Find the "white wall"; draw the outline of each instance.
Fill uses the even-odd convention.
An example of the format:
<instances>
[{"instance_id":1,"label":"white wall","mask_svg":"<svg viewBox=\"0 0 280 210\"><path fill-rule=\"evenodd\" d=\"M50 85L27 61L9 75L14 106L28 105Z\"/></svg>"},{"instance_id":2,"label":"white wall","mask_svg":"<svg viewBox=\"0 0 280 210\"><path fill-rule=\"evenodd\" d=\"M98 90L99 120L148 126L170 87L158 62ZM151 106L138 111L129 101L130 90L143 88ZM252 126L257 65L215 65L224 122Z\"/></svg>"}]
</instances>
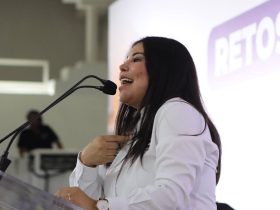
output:
<instances>
[{"instance_id":1,"label":"white wall","mask_svg":"<svg viewBox=\"0 0 280 210\"><path fill-rule=\"evenodd\" d=\"M214 28L251 10L255 7L269 1L259 0L246 1L242 0L214 0L210 1L170 0L119 0L109 7L109 66L111 77L117 77L117 66L123 61L130 46L134 41L147 35L165 36L177 39L187 46L193 56L197 69L203 98L208 111L220 133L223 146L222 173L220 182L217 188L217 201L228 203L236 209L240 210L255 209L279 209L280 205L277 200L278 190L280 186L279 154L280 138L278 128L280 115L278 94L280 83L279 60L279 51L268 61L255 59L253 64L235 70L240 71L238 75L230 74L223 84L216 84L208 76L209 67L208 58L214 55L208 55L208 45L211 40L210 36ZM263 8L261 12L265 13L269 17L273 14L272 9L280 11L280 1L272 1L276 6ZM245 46L239 43L234 43L236 52L231 52L236 62L245 55L238 51L240 46ZM276 50L279 46L280 32L279 23L277 21L275 35ZM258 18L259 13L254 13L250 18L258 24L264 17ZM240 25L244 24L247 20L240 19Z\"/></svg>"}]
</instances>

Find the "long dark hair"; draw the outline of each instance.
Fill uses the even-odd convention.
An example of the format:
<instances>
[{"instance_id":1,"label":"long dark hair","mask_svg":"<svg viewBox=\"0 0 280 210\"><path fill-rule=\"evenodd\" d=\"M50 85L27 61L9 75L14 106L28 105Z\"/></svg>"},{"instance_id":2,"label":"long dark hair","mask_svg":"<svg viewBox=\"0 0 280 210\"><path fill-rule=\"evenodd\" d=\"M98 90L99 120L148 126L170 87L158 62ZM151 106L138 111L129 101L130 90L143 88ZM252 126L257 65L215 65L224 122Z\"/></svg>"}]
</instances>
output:
<instances>
[{"instance_id":1,"label":"long dark hair","mask_svg":"<svg viewBox=\"0 0 280 210\"><path fill-rule=\"evenodd\" d=\"M153 125L153 123L156 113L162 104L168 100L175 97L180 97L196 108L203 116L210 130L212 141L218 146L220 153L216 177L217 184L220 176L221 154L221 144L219 134L217 130L204 109L199 88L198 80L194 63L192 58L186 47L176 40L162 37L146 37L135 42L132 46L141 43L143 43L146 66L149 77L149 83L147 91L138 110L126 104L121 104L120 107L117 118L116 127L116 134L121 135L133 135L131 146L124 160L125 161L131 161L131 165L139 156L141 161L145 152L149 147ZM137 124L140 119L140 123L138 126Z\"/></svg>"}]
</instances>

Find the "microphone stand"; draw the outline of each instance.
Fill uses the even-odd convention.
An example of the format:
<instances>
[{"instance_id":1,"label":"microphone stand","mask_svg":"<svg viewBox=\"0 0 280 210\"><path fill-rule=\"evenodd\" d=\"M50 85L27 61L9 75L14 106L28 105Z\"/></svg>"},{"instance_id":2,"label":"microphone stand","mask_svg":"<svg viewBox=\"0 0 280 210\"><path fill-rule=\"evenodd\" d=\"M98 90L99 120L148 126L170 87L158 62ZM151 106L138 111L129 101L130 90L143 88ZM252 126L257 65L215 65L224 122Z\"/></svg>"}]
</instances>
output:
<instances>
[{"instance_id":1,"label":"microphone stand","mask_svg":"<svg viewBox=\"0 0 280 210\"><path fill-rule=\"evenodd\" d=\"M0 144L10 137L11 135L12 137L4 152L1 157L0 162L0 171L5 172L11 162L12 161L8 159L9 150L17 135L23 131L27 126L31 125L33 121L37 119L54 106L74 92L79 89L84 88L92 88L97 89L104 92L104 93L112 95L116 93L108 93L106 90L106 86L108 82L109 81L110 84L115 84L109 80L104 80L94 75L89 75L85 77L84 77L68 90L63 94L44 109L41 111L39 113L32 121L27 121L14 130L8 134L3 138L0 140ZM100 81L104 86L96 86L84 85L78 86L85 80L89 78L94 78ZM116 89L116 86L112 87Z\"/></svg>"}]
</instances>

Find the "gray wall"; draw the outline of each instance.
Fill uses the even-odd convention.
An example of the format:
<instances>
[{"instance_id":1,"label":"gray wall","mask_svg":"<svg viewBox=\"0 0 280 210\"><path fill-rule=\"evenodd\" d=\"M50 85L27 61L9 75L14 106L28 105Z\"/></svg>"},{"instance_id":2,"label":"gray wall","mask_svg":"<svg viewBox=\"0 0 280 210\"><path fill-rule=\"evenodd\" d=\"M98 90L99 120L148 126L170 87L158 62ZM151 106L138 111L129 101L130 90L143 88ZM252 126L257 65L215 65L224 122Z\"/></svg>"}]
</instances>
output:
<instances>
[{"instance_id":1,"label":"gray wall","mask_svg":"<svg viewBox=\"0 0 280 210\"><path fill-rule=\"evenodd\" d=\"M0 58L15 58L38 59L49 60L51 69L50 76L52 78L58 78L60 69L65 66L72 66L79 60L83 60L84 58L85 17L75 9L75 5L71 4L63 4L61 0L0 0ZM25 74L24 71L17 71L16 74L11 69L7 70L0 66L0 79L2 80L14 78L19 80L32 79L32 74Z\"/></svg>"},{"instance_id":2,"label":"gray wall","mask_svg":"<svg viewBox=\"0 0 280 210\"><path fill-rule=\"evenodd\" d=\"M15 58L42 59L50 61L51 77L57 80L56 94L54 96L38 95L24 95L0 94L0 138L3 138L6 134L26 121L25 116L28 110L35 108L39 110L43 109L84 76L90 74L94 74L103 78L107 77L106 53L107 39L107 18L105 14L99 21L102 25L98 32L99 42L99 61L95 63L85 63L85 16L71 4L63 4L61 0L0 0L0 58ZM49 125L56 131L60 138L66 149L73 149L79 151L92 139L97 135L101 135L106 133L107 114L107 104L108 96L96 90L89 90L83 89L74 93L43 116L44 122ZM21 80L32 80L33 75L17 72L17 75L12 69L2 68L2 72L0 68L0 80L5 80L5 78L13 78ZM60 71L65 66L69 67L67 71L68 77L66 81L59 79ZM9 152L12 159L18 157L16 141ZM0 145L0 153L2 153L8 141ZM87 83L99 85L95 80L90 80Z\"/></svg>"}]
</instances>

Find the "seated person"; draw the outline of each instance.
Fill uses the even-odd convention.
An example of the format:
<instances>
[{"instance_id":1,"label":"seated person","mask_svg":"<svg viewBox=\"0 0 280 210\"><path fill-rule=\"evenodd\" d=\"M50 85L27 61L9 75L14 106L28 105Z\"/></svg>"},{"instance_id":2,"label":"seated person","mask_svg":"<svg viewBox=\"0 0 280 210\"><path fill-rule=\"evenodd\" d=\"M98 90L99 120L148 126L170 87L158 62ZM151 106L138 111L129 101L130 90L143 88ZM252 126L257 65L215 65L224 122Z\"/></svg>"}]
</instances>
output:
<instances>
[{"instance_id":1,"label":"seated person","mask_svg":"<svg viewBox=\"0 0 280 210\"><path fill-rule=\"evenodd\" d=\"M19 149L20 156L23 157L26 152L29 152L34 149L43 148L41 149L48 148L53 148L53 144L56 144L58 148L63 148L62 144L59 139L56 133L48 126L44 124L43 124L41 115L39 117L39 112L35 110L32 110L28 112L27 116L27 120L33 123L26 129L22 131L19 137L18 143L17 145Z\"/></svg>"}]
</instances>

